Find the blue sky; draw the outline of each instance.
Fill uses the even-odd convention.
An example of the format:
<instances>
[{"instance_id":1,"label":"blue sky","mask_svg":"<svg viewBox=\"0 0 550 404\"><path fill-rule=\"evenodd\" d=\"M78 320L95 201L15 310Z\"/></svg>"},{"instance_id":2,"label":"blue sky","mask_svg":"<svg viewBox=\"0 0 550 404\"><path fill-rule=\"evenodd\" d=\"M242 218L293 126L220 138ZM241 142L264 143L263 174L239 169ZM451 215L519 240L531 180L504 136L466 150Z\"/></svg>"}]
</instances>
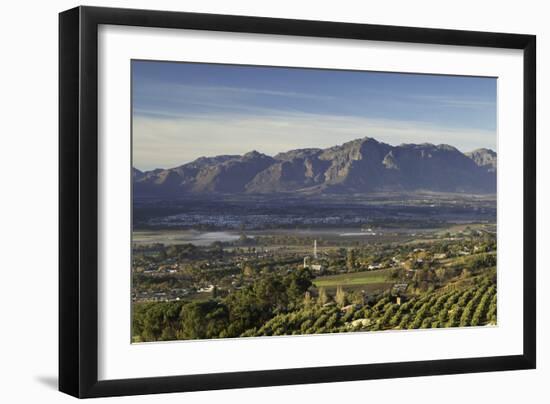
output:
<instances>
[{"instance_id":1,"label":"blue sky","mask_svg":"<svg viewBox=\"0 0 550 404\"><path fill-rule=\"evenodd\" d=\"M133 119L133 165L141 169L176 166L203 156L226 154L241 154L254 149L270 155L293 148L326 147L367 136L395 145L402 143L448 143L466 152L480 147L496 149L496 78L487 78L290 68L144 61L132 61Z\"/></svg>"}]
</instances>

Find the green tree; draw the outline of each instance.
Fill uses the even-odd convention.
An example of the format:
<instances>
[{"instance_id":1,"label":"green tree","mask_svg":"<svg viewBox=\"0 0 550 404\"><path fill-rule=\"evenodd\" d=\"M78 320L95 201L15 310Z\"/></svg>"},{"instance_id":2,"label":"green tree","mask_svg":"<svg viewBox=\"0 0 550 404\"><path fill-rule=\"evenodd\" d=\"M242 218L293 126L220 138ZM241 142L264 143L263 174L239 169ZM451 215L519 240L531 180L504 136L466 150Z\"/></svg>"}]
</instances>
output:
<instances>
[{"instance_id":1,"label":"green tree","mask_svg":"<svg viewBox=\"0 0 550 404\"><path fill-rule=\"evenodd\" d=\"M322 305L323 305L329 302L329 297L325 289L326 288L320 288L319 291L318 302Z\"/></svg>"},{"instance_id":2,"label":"green tree","mask_svg":"<svg viewBox=\"0 0 550 404\"><path fill-rule=\"evenodd\" d=\"M346 306L348 302L346 293L344 289L340 286L338 286L336 291L335 300L336 304L340 307L342 307Z\"/></svg>"},{"instance_id":3,"label":"green tree","mask_svg":"<svg viewBox=\"0 0 550 404\"><path fill-rule=\"evenodd\" d=\"M226 307L218 304L216 301L211 300L203 302L193 302L183 306L181 312L181 329L180 336L184 339L200 339L217 337L228 324L228 313Z\"/></svg>"},{"instance_id":4,"label":"green tree","mask_svg":"<svg viewBox=\"0 0 550 404\"><path fill-rule=\"evenodd\" d=\"M304 299L303 303L305 307L310 307L312 304L312 300L311 293L308 291L307 290L304 294Z\"/></svg>"},{"instance_id":5,"label":"green tree","mask_svg":"<svg viewBox=\"0 0 550 404\"><path fill-rule=\"evenodd\" d=\"M347 251L346 262L346 266L349 271L353 271L354 268L356 263L355 250L351 248L350 247Z\"/></svg>"}]
</instances>

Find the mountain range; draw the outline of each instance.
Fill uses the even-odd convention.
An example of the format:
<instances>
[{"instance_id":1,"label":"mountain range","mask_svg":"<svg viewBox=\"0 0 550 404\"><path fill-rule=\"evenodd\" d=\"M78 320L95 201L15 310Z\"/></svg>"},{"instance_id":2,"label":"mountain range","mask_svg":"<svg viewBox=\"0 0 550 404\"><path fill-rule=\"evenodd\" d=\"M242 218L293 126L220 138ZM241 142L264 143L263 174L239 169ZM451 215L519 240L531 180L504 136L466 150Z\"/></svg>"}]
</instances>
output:
<instances>
[{"instance_id":1,"label":"mountain range","mask_svg":"<svg viewBox=\"0 0 550 404\"><path fill-rule=\"evenodd\" d=\"M280 193L309 194L332 193L340 194L367 193L385 191L416 191L457 192L487 194L496 192L497 153L489 149L479 149L464 154L451 145L415 144L403 144L394 146L366 137L324 149L317 148L297 149L270 156L254 151L241 155L223 155L212 157L203 157L174 168L143 171L132 168L134 197L175 197L189 195L230 194L261 194Z\"/></svg>"}]
</instances>

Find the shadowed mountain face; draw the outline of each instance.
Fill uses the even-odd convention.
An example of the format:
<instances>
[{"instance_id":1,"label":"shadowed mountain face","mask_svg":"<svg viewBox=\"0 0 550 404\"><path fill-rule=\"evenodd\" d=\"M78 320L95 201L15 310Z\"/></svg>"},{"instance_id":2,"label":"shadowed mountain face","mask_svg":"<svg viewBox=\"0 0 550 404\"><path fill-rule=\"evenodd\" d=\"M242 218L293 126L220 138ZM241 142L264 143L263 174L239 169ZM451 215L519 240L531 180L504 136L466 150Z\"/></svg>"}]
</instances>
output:
<instances>
[{"instance_id":1,"label":"shadowed mountain face","mask_svg":"<svg viewBox=\"0 0 550 404\"><path fill-rule=\"evenodd\" d=\"M134 196L159 197L210 194L262 194L292 192L296 194L344 193L366 193L380 191L428 191L441 192L494 193L496 189L496 178L497 156L493 150L480 149L464 154L452 146L427 144L405 144L394 146L379 142L372 138L363 138L325 149L301 149L280 153L272 157L253 151L242 156L230 155L211 157L202 157L190 163L170 169L142 172L133 168Z\"/></svg>"}]
</instances>

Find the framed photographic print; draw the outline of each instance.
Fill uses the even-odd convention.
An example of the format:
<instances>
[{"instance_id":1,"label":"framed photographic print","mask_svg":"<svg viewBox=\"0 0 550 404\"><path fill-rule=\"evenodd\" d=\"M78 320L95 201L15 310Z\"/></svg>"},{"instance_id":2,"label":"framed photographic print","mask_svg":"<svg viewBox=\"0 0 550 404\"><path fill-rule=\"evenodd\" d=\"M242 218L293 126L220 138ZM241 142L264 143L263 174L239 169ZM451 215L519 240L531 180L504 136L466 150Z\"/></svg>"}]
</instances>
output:
<instances>
[{"instance_id":1,"label":"framed photographic print","mask_svg":"<svg viewBox=\"0 0 550 404\"><path fill-rule=\"evenodd\" d=\"M523 369L535 368L535 36L526 35L189 13L80 7L60 13L60 390L78 398Z\"/></svg>"}]
</instances>

